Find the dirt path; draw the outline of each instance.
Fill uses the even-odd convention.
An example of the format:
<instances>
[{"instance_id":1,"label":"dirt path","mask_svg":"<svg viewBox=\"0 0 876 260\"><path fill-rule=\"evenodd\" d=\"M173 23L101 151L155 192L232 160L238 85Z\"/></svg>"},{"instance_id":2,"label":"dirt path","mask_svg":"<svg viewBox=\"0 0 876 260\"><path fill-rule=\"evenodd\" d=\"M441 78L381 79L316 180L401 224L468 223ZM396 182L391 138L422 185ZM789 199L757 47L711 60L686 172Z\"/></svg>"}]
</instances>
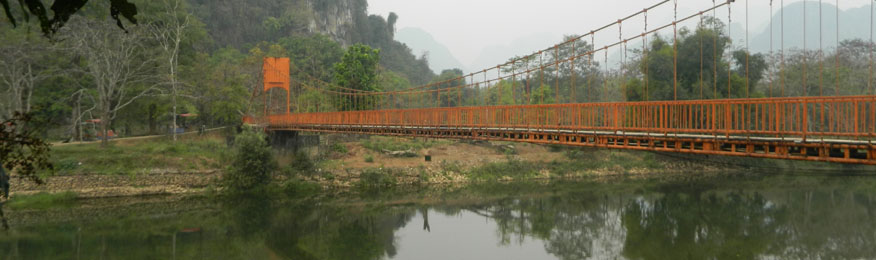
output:
<instances>
[{"instance_id":1,"label":"dirt path","mask_svg":"<svg viewBox=\"0 0 876 260\"><path fill-rule=\"evenodd\" d=\"M157 135L137 136L133 137L113 138L108 141L112 143L115 142L122 142L153 139L164 137L168 137L171 135L165 134L162 135ZM68 142L54 142L50 144L53 146L64 146L68 145L89 144L98 143L101 141L97 140L98 141L86 141L78 142L80 141ZM176 136L189 136L198 134L197 130L192 132L186 132ZM205 134L220 130L227 127L220 127L218 128L206 129Z\"/></svg>"}]
</instances>

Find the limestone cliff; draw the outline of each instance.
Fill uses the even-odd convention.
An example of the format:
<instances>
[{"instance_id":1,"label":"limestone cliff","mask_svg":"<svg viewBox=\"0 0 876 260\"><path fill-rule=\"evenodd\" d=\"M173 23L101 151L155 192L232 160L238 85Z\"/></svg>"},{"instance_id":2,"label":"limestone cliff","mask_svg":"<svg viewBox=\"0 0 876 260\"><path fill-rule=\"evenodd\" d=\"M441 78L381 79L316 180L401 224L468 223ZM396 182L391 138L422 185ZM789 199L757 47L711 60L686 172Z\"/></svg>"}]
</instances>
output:
<instances>
[{"instance_id":1,"label":"limestone cliff","mask_svg":"<svg viewBox=\"0 0 876 260\"><path fill-rule=\"evenodd\" d=\"M344 45L350 45L352 37L351 31L355 28L357 16L365 16L367 3L363 0L336 0L332 1L320 0L308 0L311 11L313 14L308 24L308 31L311 33L320 33L328 36L338 42Z\"/></svg>"},{"instance_id":2,"label":"limestone cliff","mask_svg":"<svg viewBox=\"0 0 876 260\"><path fill-rule=\"evenodd\" d=\"M232 47L243 48L261 41L271 41L291 35L306 33L319 33L324 34L344 45L349 45L356 36L353 32L357 29L356 25L367 20L367 0L249 0L245 1L235 0L190 0L196 15L203 21L215 43L216 47Z\"/></svg>"}]
</instances>

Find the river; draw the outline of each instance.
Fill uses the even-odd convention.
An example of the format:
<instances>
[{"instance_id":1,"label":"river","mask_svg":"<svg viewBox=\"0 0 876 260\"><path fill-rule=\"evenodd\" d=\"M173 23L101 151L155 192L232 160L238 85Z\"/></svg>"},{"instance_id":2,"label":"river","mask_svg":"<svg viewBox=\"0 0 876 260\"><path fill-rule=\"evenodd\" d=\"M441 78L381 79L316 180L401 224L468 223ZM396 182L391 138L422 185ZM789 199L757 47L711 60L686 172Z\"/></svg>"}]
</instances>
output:
<instances>
[{"instance_id":1,"label":"river","mask_svg":"<svg viewBox=\"0 0 876 260\"><path fill-rule=\"evenodd\" d=\"M49 209L6 211L11 226L0 238L0 259L871 259L876 258L876 176L824 173L764 174L723 174L703 176L696 173L651 177L605 177L568 181L401 188L388 191L329 192L315 196L295 197L262 194L219 199L206 197L91 200Z\"/></svg>"}]
</instances>

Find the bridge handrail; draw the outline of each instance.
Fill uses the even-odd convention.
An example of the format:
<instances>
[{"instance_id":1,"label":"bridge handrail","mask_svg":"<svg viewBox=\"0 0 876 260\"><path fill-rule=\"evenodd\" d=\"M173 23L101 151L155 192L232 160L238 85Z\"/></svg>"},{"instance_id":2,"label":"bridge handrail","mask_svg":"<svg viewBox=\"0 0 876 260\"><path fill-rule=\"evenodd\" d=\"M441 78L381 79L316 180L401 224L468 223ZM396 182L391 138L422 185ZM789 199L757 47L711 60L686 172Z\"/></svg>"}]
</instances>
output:
<instances>
[{"instance_id":1,"label":"bridge handrail","mask_svg":"<svg viewBox=\"0 0 876 260\"><path fill-rule=\"evenodd\" d=\"M609 131L635 131L670 134L748 135L759 136L817 138L834 137L853 137L857 139L871 139L876 136L876 95L859 96L803 97L666 101L583 103L560 104L486 106L400 109L287 114L269 116L265 118L247 118L248 123L262 124L275 128L291 128L309 125L349 125L486 128L517 128Z\"/></svg>"}]
</instances>

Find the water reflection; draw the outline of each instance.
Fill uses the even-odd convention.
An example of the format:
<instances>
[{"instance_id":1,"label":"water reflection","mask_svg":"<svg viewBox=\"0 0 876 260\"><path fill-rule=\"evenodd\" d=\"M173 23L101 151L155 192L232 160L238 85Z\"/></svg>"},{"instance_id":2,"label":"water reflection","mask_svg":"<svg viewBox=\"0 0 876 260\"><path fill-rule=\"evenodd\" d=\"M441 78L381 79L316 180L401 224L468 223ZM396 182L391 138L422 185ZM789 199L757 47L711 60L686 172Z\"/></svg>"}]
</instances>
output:
<instances>
[{"instance_id":1,"label":"water reflection","mask_svg":"<svg viewBox=\"0 0 876 260\"><path fill-rule=\"evenodd\" d=\"M0 237L0 259L448 259L457 258L480 259L675 259L876 258L876 224L872 221L876 208L872 198L876 190L876 178L863 176L797 176L740 177L727 176L689 180L623 180L564 183L472 186L442 193L440 203L423 203L418 193L386 196L379 200L348 198L289 200L263 195L247 196L220 201L197 200L203 207L191 209L192 201L141 204L111 210L114 214L95 219L89 215L95 209L79 208L42 212L9 212L10 219L19 221Z\"/></svg>"}]
</instances>

